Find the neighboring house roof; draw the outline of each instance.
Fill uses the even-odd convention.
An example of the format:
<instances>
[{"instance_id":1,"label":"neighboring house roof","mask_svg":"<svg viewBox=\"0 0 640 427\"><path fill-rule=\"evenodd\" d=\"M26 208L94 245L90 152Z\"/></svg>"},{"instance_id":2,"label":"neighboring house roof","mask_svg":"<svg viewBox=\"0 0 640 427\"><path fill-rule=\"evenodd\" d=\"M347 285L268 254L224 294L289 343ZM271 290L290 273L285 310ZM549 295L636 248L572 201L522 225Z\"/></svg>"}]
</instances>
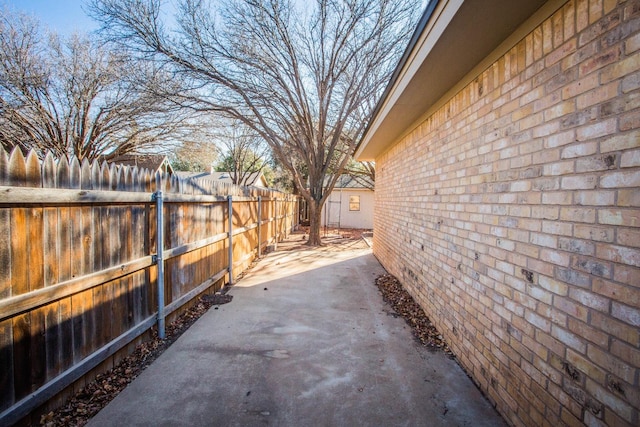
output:
<instances>
[{"instance_id":1,"label":"neighboring house roof","mask_svg":"<svg viewBox=\"0 0 640 427\"><path fill-rule=\"evenodd\" d=\"M243 183L240 183L240 185L249 186L261 187L265 188L269 186L264 175L261 171L258 172L254 172L246 177ZM230 172L211 172L211 176L215 179L223 182L232 183L232 176Z\"/></svg>"},{"instance_id":2,"label":"neighboring house roof","mask_svg":"<svg viewBox=\"0 0 640 427\"><path fill-rule=\"evenodd\" d=\"M361 161L374 159L416 126L466 84L475 78L513 45L513 40L520 40L534 28L541 20L560 8L568 0L531 0L525 1L503 0L431 0L428 5L408 46L371 118L365 133L359 143L355 155L356 159Z\"/></svg>"},{"instance_id":3,"label":"neighboring house roof","mask_svg":"<svg viewBox=\"0 0 640 427\"><path fill-rule=\"evenodd\" d=\"M230 172L219 172L213 171L211 172L175 172L180 177L194 179L210 179L231 184L233 183ZM267 188L268 184L262 172L252 172L245 180L245 182L239 185Z\"/></svg>"},{"instance_id":4,"label":"neighboring house roof","mask_svg":"<svg viewBox=\"0 0 640 427\"><path fill-rule=\"evenodd\" d=\"M373 188L374 184L370 177L366 176L362 176L354 177L348 174L344 174L339 177L333 189L344 189L348 188L353 189L363 189L370 190ZM325 183L328 183L329 177L325 178Z\"/></svg>"},{"instance_id":5,"label":"neighboring house roof","mask_svg":"<svg viewBox=\"0 0 640 427\"><path fill-rule=\"evenodd\" d=\"M176 170L175 175L181 178L188 179L196 179L207 178L212 179L210 172L199 172L181 171L177 171Z\"/></svg>"},{"instance_id":6,"label":"neighboring house roof","mask_svg":"<svg viewBox=\"0 0 640 427\"><path fill-rule=\"evenodd\" d=\"M119 156L109 161L110 164L118 164L126 166L131 166L149 170L153 172L162 171L171 174L175 173L170 163L167 156L156 154L128 154Z\"/></svg>"}]
</instances>

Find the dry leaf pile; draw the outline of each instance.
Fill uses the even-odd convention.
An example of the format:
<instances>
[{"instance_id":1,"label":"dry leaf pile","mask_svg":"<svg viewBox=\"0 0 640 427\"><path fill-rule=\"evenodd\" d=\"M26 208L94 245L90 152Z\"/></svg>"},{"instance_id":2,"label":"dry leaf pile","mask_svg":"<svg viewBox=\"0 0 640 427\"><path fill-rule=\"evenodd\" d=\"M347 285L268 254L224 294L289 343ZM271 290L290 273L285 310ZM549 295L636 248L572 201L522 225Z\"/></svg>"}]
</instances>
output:
<instances>
[{"instance_id":1,"label":"dry leaf pile","mask_svg":"<svg viewBox=\"0 0 640 427\"><path fill-rule=\"evenodd\" d=\"M444 340L442 336L437 330L423 310L414 300L410 294L406 291L395 277L386 273L376 278L375 282L382 294L384 301L388 302L399 316L403 317L407 323L411 328L414 335L422 344L431 349L440 349L453 358L453 354Z\"/></svg>"},{"instance_id":2,"label":"dry leaf pile","mask_svg":"<svg viewBox=\"0 0 640 427\"><path fill-rule=\"evenodd\" d=\"M166 338L162 340L158 338L155 330L153 339L138 346L132 354L126 357L116 366L103 374L98 375L95 379L72 397L64 406L41 417L40 424L48 427L67 426L83 426L132 381L181 335L185 331L212 306L231 302L232 296L219 292L213 295L206 295L200 298L197 303L171 323L166 325Z\"/></svg>"}]
</instances>

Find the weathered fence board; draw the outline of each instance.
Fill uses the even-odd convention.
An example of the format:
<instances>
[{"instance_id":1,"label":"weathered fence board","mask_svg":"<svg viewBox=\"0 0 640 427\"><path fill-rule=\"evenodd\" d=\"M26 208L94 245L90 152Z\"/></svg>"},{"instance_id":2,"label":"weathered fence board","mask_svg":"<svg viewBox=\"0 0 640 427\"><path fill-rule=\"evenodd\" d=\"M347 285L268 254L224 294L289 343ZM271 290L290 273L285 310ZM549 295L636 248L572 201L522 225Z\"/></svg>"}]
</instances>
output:
<instances>
[{"instance_id":1,"label":"weathered fence board","mask_svg":"<svg viewBox=\"0 0 640 427\"><path fill-rule=\"evenodd\" d=\"M13 346L13 334L12 319L0 321L0 366L3 367L0 371L0 407L9 407L15 400L14 388L13 355L14 351ZM6 298L11 296L11 271L7 267L11 265L11 210L0 208L0 248L0 288L0 299ZM0 150L0 177L4 175L8 163L6 154Z\"/></svg>"},{"instance_id":2,"label":"weathered fence board","mask_svg":"<svg viewBox=\"0 0 640 427\"><path fill-rule=\"evenodd\" d=\"M18 149L9 154L0 149L0 367L0 424L15 422L116 353L149 329L158 318L158 265L156 261L156 215L164 216L163 250L165 315L177 315L182 307L201 293L215 291L242 271L264 247L284 237L296 223L297 201L292 196L266 190L251 189L212 182L186 181L171 177L156 177L150 171L112 165L55 159L48 153L41 162L33 152L24 156ZM163 190L163 210L158 212L153 197L156 190ZM229 249L230 238L233 242L232 260Z\"/></svg>"},{"instance_id":3,"label":"weathered fence board","mask_svg":"<svg viewBox=\"0 0 640 427\"><path fill-rule=\"evenodd\" d=\"M0 364L3 368L0 371L0 390L3 390L0 394L0 407L5 408L11 406L15 402L14 365L13 357L14 353L13 338L13 321L10 319L4 321L0 321Z\"/></svg>"},{"instance_id":4,"label":"weathered fence board","mask_svg":"<svg viewBox=\"0 0 640 427\"><path fill-rule=\"evenodd\" d=\"M0 270L0 298L5 298L11 296L11 280L10 269L6 267L11 265L11 251L12 247L11 240L11 209L7 209L0 207L0 228L3 232L0 233L0 266L4 266Z\"/></svg>"},{"instance_id":5,"label":"weathered fence board","mask_svg":"<svg viewBox=\"0 0 640 427\"><path fill-rule=\"evenodd\" d=\"M4 150L0 150L0 182L3 182L8 183L9 173L9 159L8 155Z\"/></svg>"},{"instance_id":6,"label":"weathered fence board","mask_svg":"<svg viewBox=\"0 0 640 427\"><path fill-rule=\"evenodd\" d=\"M28 215L26 227L26 233L28 241L28 247L26 259L26 267L28 271L28 292L36 291L44 287L44 257L42 241L43 235L43 208L33 208L28 210ZM31 385L30 392L40 387L45 382L46 372L46 326L45 319L47 308L42 306L31 311L30 328L30 339ZM27 185L35 182L28 177L40 174L29 174L34 171L33 164L29 165L29 160L35 157L30 155L27 159Z\"/></svg>"}]
</instances>

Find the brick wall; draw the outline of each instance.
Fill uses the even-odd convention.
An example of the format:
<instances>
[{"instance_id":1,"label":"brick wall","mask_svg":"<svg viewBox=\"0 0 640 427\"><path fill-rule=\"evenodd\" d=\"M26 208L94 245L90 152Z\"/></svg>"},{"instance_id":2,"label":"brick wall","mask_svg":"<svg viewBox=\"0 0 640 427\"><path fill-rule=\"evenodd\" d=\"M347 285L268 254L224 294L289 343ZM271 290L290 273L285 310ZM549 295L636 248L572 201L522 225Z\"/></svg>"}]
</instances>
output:
<instances>
[{"instance_id":1,"label":"brick wall","mask_svg":"<svg viewBox=\"0 0 640 427\"><path fill-rule=\"evenodd\" d=\"M377 158L374 252L388 270L399 278L421 304L451 345L459 361L504 416L512 425L640 425L640 133L640 1L570 1L385 154Z\"/></svg>"}]
</instances>

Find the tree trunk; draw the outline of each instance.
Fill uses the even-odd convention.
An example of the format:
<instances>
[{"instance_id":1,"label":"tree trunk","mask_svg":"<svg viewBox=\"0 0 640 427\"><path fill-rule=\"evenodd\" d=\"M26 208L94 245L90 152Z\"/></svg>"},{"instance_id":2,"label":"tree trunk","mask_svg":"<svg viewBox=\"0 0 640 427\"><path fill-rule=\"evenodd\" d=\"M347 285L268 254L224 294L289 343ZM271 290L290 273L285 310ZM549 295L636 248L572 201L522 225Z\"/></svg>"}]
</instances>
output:
<instances>
[{"instance_id":1,"label":"tree trunk","mask_svg":"<svg viewBox=\"0 0 640 427\"><path fill-rule=\"evenodd\" d=\"M321 217L322 211L321 206L319 202L312 198L308 200L309 206L309 218L310 222L309 237L307 245L312 246L321 246Z\"/></svg>"}]
</instances>

